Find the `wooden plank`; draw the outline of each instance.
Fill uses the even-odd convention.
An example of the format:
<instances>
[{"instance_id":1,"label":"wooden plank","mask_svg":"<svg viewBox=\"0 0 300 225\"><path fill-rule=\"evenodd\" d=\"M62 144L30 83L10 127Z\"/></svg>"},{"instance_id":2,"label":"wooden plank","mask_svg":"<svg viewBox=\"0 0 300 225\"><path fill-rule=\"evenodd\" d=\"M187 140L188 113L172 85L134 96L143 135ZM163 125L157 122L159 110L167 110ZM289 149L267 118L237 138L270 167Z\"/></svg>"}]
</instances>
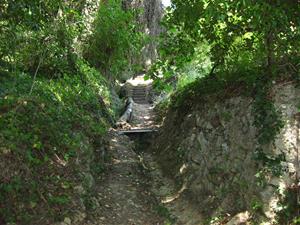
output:
<instances>
[{"instance_id":1,"label":"wooden plank","mask_svg":"<svg viewBox=\"0 0 300 225\"><path fill-rule=\"evenodd\" d=\"M155 129L133 129L129 130L120 130L119 129L118 134L127 134L142 133L147 133L156 132L159 130Z\"/></svg>"}]
</instances>

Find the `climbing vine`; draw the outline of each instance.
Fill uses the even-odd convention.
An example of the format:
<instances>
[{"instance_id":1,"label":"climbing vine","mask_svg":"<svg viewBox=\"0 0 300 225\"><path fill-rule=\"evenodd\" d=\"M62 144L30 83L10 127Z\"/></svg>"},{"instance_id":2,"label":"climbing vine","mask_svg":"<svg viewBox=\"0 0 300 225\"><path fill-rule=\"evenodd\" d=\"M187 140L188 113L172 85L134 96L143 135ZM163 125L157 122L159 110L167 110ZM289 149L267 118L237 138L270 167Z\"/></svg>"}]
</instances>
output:
<instances>
[{"instance_id":1,"label":"climbing vine","mask_svg":"<svg viewBox=\"0 0 300 225\"><path fill-rule=\"evenodd\" d=\"M281 162L285 160L283 153L275 157L269 155L264 151L264 147L268 146L273 142L280 131L284 124L281 118L280 111L275 107L270 94L272 85L272 81L265 79L258 79L255 84L255 93L253 105L254 124L257 129L257 139L258 145L254 153L255 159L263 164L264 170L270 172L274 175L278 176L282 173L282 169ZM258 177L261 178L262 173L258 173Z\"/></svg>"}]
</instances>

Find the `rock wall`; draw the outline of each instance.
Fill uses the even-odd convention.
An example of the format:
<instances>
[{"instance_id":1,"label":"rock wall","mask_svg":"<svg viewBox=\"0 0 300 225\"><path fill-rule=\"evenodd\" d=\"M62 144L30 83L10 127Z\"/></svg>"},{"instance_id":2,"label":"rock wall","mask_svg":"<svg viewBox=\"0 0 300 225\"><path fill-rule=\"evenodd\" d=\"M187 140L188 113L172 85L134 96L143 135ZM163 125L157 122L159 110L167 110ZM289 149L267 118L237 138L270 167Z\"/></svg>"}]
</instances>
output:
<instances>
[{"instance_id":1,"label":"rock wall","mask_svg":"<svg viewBox=\"0 0 300 225\"><path fill-rule=\"evenodd\" d=\"M183 113L182 110L170 111L167 116L156 143L155 148L161 166L166 175L170 176L180 182L187 182L188 186L186 192L200 208L206 218L210 218L221 215L233 216L239 212L262 210L260 219L271 222L275 220L276 212L279 207L280 194L298 180L296 170L299 174L298 150L300 150L299 131L300 125L298 108L300 103L300 91L292 84L281 84L275 86L272 92L276 107L282 112L282 119L286 124L274 142L263 150L269 154L275 156L284 153L286 158L281 164L285 169L284 175L277 177L268 174L264 184L260 184L258 173L261 167L261 163L254 159L254 152L257 146L256 135L257 131L253 124L252 103L253 99L244 97L236 97L216 100L209 97L203 102L195 102L193 108L187 113Z\"/></svg>"}]
</instances>

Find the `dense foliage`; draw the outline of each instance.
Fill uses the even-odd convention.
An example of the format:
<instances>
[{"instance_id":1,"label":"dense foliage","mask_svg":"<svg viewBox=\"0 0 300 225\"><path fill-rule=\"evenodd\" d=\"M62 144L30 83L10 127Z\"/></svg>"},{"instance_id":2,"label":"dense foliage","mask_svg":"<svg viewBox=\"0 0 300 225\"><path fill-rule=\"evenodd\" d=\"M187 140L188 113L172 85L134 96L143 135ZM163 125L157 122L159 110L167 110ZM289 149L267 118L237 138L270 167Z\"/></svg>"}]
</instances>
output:
<instances>
[{"instance_id":1,"label":"dense foliage","mask_svg":"<svg viewBox=\"0 0 300 225\"><path fill-rule=\"evenodd\" d=\"M250 79L255 80L255 76L266 76L269 80L273 79L275 75L293 75L298 76L299 72L299 66L300 57L299 52L300 28L299 16L300 10L298 1L259 1L245 0L241 1L205 0L192 0L188 1L174 0L172 5L165 19L164 23L167 28L166 37L162 40L161 49L161 61L158 65L158 71L162 71L165 77L169 78L171 69L173 76L177 76L176 71L182 69L187 62L192 60L199 55L196 48L204 43L208 43L210 48L208 56L212 62L212 69L206 74L215 75L221 77L227 73L239 73L238 79Z\"/></svg>"},{"instance_id":2,"label":"dense foliage","mask_svg":"<svg viewBox=\"0 0 300 225\"><path fill-rule=\"evenodd\" d=\"M73 46L73 41L79 34L82 29L80 16L83 5L79 3L68 2L57 0L59 1L6 1L2 2L0 8L1 12L0 21L0 28L1 32L0 37L0 57L1 65L5 65L8 70L15 72L21 70L33 74L37 72L49 78L57 77L69 72L74 72L76 57Z\"/></svg>"},{"instance_id":3,"label":"dense foliage","mask_svg":"<svg viewBox=\"0 0 300 225\"><path fill-rule=\"evenodd\" d=\"M37 79L33 95L27 95L32 83L31 77L25 73L0 79L5 88L1 84L0 91L0 151L1 157L0 164L1 168L0 201L0 219L9 222L16 222L20 224L33 224L42 217L47 218L52 215L58 219L64 219L56 216L62 209L66 210L71 205L74 186L83 179L76 175L76 161L83 153L88 154L95 148L101 147L101 138L109 125L110 114L100 100L101 96L109 103L109 92L103 79L98 72L82 64L80 67L86 76L85 83L76 75L68 76L56 81L48 81L44 79ZM103 84L99 83L102 79Z\"/></svg>"},{"instance_id":4,"label":"dense foliage","mask_svg":"<svg viewBox=\"0 0 300 225\"><path fill-rule=\"evenodd\" d=\"M130 52L141 47L140 33L134 31L134 13L121 9L121 0L110 0L99 7L96 2L86 1L40 0L35 1L25 0L5 0L0 2L0 170L0 224L10 223L25 224L49 224L55 220L63 220L65 216L76 209L76 186L83 185L88 177L81 175L82 171L88 170L95 151L103 148L103 137L108 127L112 125L119 107L113 99L111 87L114 80L119 79L123 69L131 66L128 62ZM101 171L102 165L98 164L97 170ZM94 25L86 23L94 20Z\"/></svg>"},{"instance_id":5,"label":"dense foliage","mask_svg":"<svg viewBox=\"0 0 300 225\"><path fill-rule=\"evenodd\" d=\"M98 68L113 79L118 79L125 80L129 77L122 77L122 71L127 70L132 70L133 74L135 69L138 66L133 63L139 57L144 41L144 35L140 30L136 21L139 12L136 8L135 10L123 9L121 0L110 0L102 5L99 10L97 17L93 25L94 30L88 41L84 55L87 60L94 66Z\"/></svg>"}]
</instances>

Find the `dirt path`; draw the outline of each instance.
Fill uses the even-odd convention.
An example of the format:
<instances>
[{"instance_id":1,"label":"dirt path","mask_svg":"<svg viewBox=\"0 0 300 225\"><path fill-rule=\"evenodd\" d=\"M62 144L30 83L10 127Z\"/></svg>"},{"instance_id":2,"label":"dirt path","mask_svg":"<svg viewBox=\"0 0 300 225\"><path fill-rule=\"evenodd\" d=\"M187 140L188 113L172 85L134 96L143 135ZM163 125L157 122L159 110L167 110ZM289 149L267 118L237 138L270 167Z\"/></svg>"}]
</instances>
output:
<instances>
[{"instance_id":1,"label":"dirt path","mask_svg":"<svg viewBox=\"0 0 300 225\"><path fill-rule=\"evenodd\" d=\"M202 214L198 205L193 205L189 197L184 190L187 190L187 183L183 182L179 184L175 184L174 180L164 176L153 156L150 152L143 152L142 156L146 165L149 169L148 171L151 178L151 191L156 197L160 203L160 207L165 211L164 215L170 225L204 225L203 221Z\"/></svg>"},{"instance_id":2,"label":"dirt path","mask_svg":"<svg viewBox=\"0 0 300 225\"><path fill-rule=\"evenodd\" d=\"M132 129L153 128L157 128L158 126L155 122L155 116L153 112L153 106L149 104L142 104L144 105L134 103L133 118L131 123L131 127Z\"/></svg>"},{"instance_id":3,"label":"dirt path","mask_svg":"<svg viewBox=\"0 0 300 225\"><path fill-rule=\"evenodd\" d=\"M190 206L187 198L180 198L186 188L176 186L173 181L163 177L158 165L153 158L152 154L148 152L143 152L143 149L134 149L141 143L134 143L130 138L125 135L120 135L115 131L110 131L110 141L108 153L111 157L110 161L103 176L96 181L96 188L91 199L94 206L88 213L86 220L81 225L169 225L173 224L180 225L196 225L201 224L198 218L199 212ZM151 128L157 128L153 107L149 104L140 104L134 103L133 119L128 129Z\"/></svg>"},{"instance_id":4,"label":"dirt path","mask_svg":"<svg viewBox=\"0 0 300 225\"><path fill-rule=\"evenodd\" d=\"M164 225L166 220L159 212L159 208L157 200L151 191L151 178L147 175L147 171L144 167L141 159L139 155L134 152L134 142L124 135L120 135L114 131L110 131L110 138L109 151L108 153L111 157L110 163L106 166L106 170L103 177L96 181L96 188L93 199L93 204L95 205L95 209L89 212L87 218L83 224L84 225ZM140 104L134 103L134 110L132 123L130 125L131 128L147 128L155 126L154 121L153 107L149 104Z\"/></svg>"},{"instance_id":5,"label":"dirt path","mask_svg":"<svg viewBox=\"0 0 300 225\"><path fill-rule=\"evenodd\" d=\"M88 216L88 220L84 225L118 225L122 224L127 225L157 225L164 224L164 219L158 215L157 206L157 202L154 196L151 194L147 177L138 156L133 150L133 144L128 137L115 134L111 134L110 152L112 156L112 159L105 176L98 181L96 190L98 206L95 211Z\"/></svg>"}]
</instances>

